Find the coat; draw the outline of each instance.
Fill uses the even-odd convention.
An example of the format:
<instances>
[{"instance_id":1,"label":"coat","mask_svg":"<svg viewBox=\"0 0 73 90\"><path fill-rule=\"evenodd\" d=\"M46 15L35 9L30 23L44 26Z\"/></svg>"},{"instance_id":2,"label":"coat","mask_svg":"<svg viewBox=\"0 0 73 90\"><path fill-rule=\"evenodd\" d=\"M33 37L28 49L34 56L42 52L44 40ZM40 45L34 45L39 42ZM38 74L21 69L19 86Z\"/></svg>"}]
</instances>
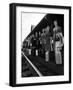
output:
<instances>
[{"instance_id":1,"label":"coat","mask_svg":"<svg viewBox=\"0 0 73 90\"><path fill-rule=\"evenodd\" d=\"M41 37L42 47L45 51L49 51L50 49L50 33L48 32L47 34L43 34Z\"/></svg>"}]
</instances>

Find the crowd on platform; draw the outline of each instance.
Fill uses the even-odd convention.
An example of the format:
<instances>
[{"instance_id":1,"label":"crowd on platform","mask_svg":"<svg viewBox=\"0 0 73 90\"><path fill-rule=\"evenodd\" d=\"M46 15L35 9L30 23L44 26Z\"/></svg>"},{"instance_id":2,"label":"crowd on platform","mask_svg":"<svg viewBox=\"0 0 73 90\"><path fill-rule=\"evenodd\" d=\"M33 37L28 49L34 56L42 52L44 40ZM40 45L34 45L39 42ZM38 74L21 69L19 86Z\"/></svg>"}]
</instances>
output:
<instances>
[{"instance_id":1,"label":"crowd on platform","mask_svg":"<svg viewBox=\"0 0 73 90\"><path fill-rule=\"evenodd\" d=\"M53 30L51 31L53 31L53 35L51 37L50 32L50 28L51 28L48 24L44 29L43 27L42 31L38 30L40 31L34 31L36 32L32 34L24 40L22 47L22 50L25 54L25 52L29 55L37 56L41 56L41 55L45 57L45 61L48 62L49 62L49 53L54 51L55 53L56 64L62 64L62 53L61 52L64 45L64 37L62 33L62 27L58 25L58 21L56 20L53 21L54 26Z\"/></svg>"}]
</instances>

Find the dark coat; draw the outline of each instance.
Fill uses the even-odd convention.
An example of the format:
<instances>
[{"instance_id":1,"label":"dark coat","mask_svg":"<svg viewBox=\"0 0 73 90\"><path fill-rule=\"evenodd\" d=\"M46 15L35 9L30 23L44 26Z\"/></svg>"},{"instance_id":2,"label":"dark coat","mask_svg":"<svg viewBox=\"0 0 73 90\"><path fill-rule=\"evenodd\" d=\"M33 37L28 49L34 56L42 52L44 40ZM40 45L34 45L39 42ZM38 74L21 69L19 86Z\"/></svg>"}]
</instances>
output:
<instances>
[{"instance_id":1,"label":"dark coat","mask_svg":"<svg viewBox=\"0 0 73 90\"><path fill-rule=\"evenodd\" d=\"M50 33L48 32L45 36L46 42L45 47L45 51L50 51Z\"/></svg>"},{"instance_id":2,"label":"dark coat","mask_svg":"<svg viewBox=\"0 0 73 90\"><path fill-rule=\"evenodd\" d=\"M49 51L50 49L50 33L48 31L48 33L41 36L42 47L45 51Z\"/></svg>"}]
</instances>

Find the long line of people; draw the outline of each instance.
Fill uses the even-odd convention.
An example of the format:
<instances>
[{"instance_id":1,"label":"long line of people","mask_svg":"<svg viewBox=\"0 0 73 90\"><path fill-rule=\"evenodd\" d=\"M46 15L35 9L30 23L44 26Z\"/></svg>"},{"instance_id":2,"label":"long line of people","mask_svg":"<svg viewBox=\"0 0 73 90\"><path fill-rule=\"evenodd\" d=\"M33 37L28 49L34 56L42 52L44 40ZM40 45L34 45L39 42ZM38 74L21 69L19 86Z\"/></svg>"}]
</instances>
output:
<instances>
[{"instance_id":1,"label":"long line of people","mask_svg":"<svg viewBox=\"0 0 73 90\"><path fill-rule=\"evenodd\" d=\"M58 23L57 20L54 20L54 21L53 36L50 35L50 26L49 25L45 28L41 29L43 30L41 32L40 30L35 32L35 33L31 35L27 38L25 40L23 43L22 50L23 50L25 54L29 55L38 56L44 57L46 62L49 62L49 53L53 51L55 52L55 58L56 64L62 64L62 58L61 51L64 44L63 40L62 29L59 25L58 27Z\"/></svg>"}]
</instances>

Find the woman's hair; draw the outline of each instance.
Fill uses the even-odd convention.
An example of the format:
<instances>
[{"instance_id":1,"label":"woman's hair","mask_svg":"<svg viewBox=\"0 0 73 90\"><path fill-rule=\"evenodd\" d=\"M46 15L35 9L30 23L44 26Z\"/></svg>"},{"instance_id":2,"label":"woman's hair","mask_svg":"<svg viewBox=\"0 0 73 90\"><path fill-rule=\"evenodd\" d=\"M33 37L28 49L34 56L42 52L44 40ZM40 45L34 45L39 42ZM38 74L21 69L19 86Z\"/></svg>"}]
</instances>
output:
<instances>
[{"instance_id":1,"label":"woman's hair","mask_svg":"<svg viewBox=\"0 0 73 90\"><path fill-rule=\"evenodd\" d=\"M56 19L55 18L54 22L57 22L58 25L58 20Z\"/></svg>"}]
</instances>

